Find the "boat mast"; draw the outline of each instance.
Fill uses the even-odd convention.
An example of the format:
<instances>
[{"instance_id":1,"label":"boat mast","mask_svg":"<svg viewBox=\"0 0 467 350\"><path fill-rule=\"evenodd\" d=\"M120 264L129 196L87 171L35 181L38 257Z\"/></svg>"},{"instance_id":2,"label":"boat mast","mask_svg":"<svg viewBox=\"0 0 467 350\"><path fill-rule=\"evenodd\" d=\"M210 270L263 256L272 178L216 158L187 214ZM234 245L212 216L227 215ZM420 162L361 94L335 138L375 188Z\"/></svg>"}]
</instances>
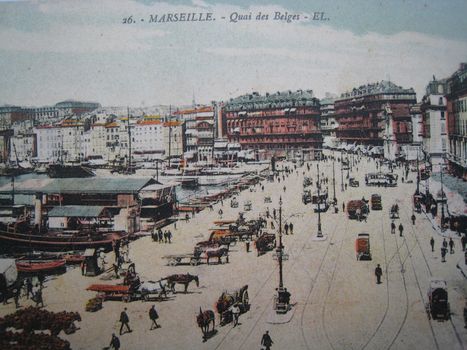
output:
<instances>
[{"instance_id":1,"label":"boat mast","mask_svg":"<svg viewBox=\"0 0 467 350\"><path fill-rule=\"evenodd\" d=\"M171 105L169 105L169 118L168 122L169 130L169 137L168 154L168 166L170 170L171 164L171 131L172 133L171 124Z\"/></svg>"},{"instance_id":2,"label":"boat mast","mask_svg":"<svg viewBox=\"0 0 467 350\"><path fill-rule=\"evenodd\" d=\"M131 137L130 120L130 116L129 107L127 107L127 118L128 138L128 167L127 171L130 172L132 171L132 162L131 143Z\"/></svg>"}]
</instances>

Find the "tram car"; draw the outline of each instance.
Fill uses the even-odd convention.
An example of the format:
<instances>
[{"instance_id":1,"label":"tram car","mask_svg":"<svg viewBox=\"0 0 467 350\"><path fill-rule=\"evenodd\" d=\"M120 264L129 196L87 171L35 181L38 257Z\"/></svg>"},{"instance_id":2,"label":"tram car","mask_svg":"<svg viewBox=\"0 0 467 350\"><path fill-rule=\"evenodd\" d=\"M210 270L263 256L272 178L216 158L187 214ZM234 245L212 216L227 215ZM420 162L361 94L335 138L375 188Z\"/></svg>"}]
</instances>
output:
<instances>
[{"instance_id":1,"label":"tram car","mask_svg":"<svg viewBox=\"0 0 467 350\"><path fill-rule=\"evenodd\" d=\"M350 219L362 220L366 218L368 215L369 211L367 202L363 200L350 200L346 205L348 217Z\"/></svg>"},{"instance_id":2,"label":"tram car","mask_svg":"<svg viewBox=\"0 0 467 350\"><path fill-rule=\"evenodd\" d=\"M428 298L427 310L429 317L435 319L439 319L439 318L447 320L450 318L450 305L448 299L447 284L445 280L433 278L430 281L430 283L427 294Z\"/></svg>"},{"instance_id":3,"label":"tram car","mask_svg":"<svg viewBox=\"0 0 467 350\"><path fill-rule=\"evenodd\" d=\"M372 260L372 258L370 248L370 238L368 233L359 233L355 242L356 256L357 260Z\"/></svg>"},{"instance_id":4,"label":"tram car","mask_svg":"<svg viewBox=\"0 0 467 350\"><path fill-rule=\"evenodd\" d=\"M328 198L328 194L325 190L318 195L318 193L314 193L311 198L311 202L313 207L314 212L326 212L328 209L330 205Z\"/></svg>"},{"instance_id":5,"label":"tram car","mask_svg":"<svg viewBox=\"0 0 467 350\"><path fill-rule=\"evenodd\" d=\"M309 203L311 203L312 199L311 192L310 190L305 190L302 195L302 201L305 205Z\"/></svg>"},{"instance_id":6,"label":"tram car","mask_svg":"<svg viewBox=\"0 0 467 350\"><path fill-rule=\"evenodd\" d=\"M372 194L371 199L371 210L382 210L382 200L381 195L377 194Z\"/></svg>"}]
</instances>

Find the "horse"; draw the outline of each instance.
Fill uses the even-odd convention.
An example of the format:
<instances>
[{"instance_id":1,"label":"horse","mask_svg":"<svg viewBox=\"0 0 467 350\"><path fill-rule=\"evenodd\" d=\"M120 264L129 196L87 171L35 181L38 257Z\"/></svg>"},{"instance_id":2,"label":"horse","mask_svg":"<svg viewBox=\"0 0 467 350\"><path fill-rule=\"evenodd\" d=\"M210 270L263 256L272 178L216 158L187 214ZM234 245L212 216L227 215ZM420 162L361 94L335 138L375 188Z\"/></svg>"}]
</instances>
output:
<instances>
[{"instance_id":1,"label":"horse","mask_svg":"<svg viewBox=\"0 0 467 350\"><path fill-rule=\"evenodd\" d=\"M197 317L197 323L198 325L201 329L203 333L203 338L205 341L209 332L209 326L212 321L213 327L211 332L214 332L215 326L215 315L213 311L211 310L207 310L203 312L200 307L200 311Z\"/></svg>"},{"instance_id":2,"label":"horse","mask_svg":"<svg viewBox=\"0 0 467 350\"><path fill-rule=\"evenodd\" d=\"M187 289L190 282L194 280L198 288L199 286L199 281L198 276L187 273L188 274L179 274L171 275L165 278L166 280L167 278L167 283L168 287L172 290L173 293L177 293L175 291L175 284L180 284L184 285L184 293L187 293Z\"/></svg>"},{"instance_id":3,"label":"horse","mask_svg":"<svg viewBox=\"0 0 467 350\"><path fill-rule=\"evenodd\" d=\"M207 258L207 264L209 264L210 257L211 258L218 258L218 264L221 264L221 258L224 256L226 256L226 261L228 264L228 255L229 249L224 247L218 247L220 248L212 249L208 249L205 251Z\"/></svg>"}]
</instances>

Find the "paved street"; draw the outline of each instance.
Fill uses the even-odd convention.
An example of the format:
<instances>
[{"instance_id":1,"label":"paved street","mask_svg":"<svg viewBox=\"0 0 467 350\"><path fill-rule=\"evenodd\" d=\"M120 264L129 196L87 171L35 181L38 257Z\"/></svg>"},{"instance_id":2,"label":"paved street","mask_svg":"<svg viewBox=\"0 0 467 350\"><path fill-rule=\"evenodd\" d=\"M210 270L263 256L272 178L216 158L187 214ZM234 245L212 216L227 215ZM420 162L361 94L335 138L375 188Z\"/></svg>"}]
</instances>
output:
<instances>
[{"instance_id":1,"label":"paved street","mask_svg":"<svg viewBox=\"0 0 467 350\"><path fill-rule=\"evenodd\" d=\"M70 341L74 349L101 348L108 345L112 332L119 332L118 317L123 308L127 307L133 332L120 337L123 349L259 349L262 334L268 329L274 342L273 349L464 349L467 343L467 334L463 321L463 310L467 288L466 280L455 266L463 254L460 248L460 240L455 239L455 254L448 254L446 263L441 263L440 251L442 239L434 230L424 214L417 214L415 227L411 222L411 198L416 184L399 183L397 188L365 187L364 173L375 170L375 164L364 159L352 173L360 182L360 186L341 192L340 166L336 164L336 193L339 211L336 215L332 207L322 215L322 229L327 240L316 241L318 215L312 211L311 204L305 206L301 201L303 172L316 183L316 162L312 162L310 173L303 167L279 182L264 182L264 193L258 184L253 191L245 190L238 196L240 208L230 208L228 199L198 214L188 222L178 222L176 230L173 226L174 244L162 244L151 241L149 236L131 243L130 255L142 280L156 280L169 274L190 272L199 276L200 287L190 283L187 294L179 293L163 302L156 302L161 328L149 331L150 322L147 313L152 303L137 301L126 304L114 301L105 301L103 309L95 313L84 312L84 304L96 294L84 290L91 283L116 283L116 281L101 281L102 277L84 278L78 268L47 283L44 292L46 307L54 311L80 311L83 320L77 333L63 336ZM167 266L163 255L191 252L196 243L209 237L209 229L219 217L218 210L222 207L224 219L235 219L247 199L253 202L253 210L245 213L246 218L252 218L278 207L279 197L283 200L283 221L294 223L294 234L284 235L283 240L289 259L284 262L284 284L292 294L293 318L286 324L271 324L274 291L278 284L278 267L270 252L258 257L253 247L251 253L246 253L245 242L238 243L231 248L230 263L221 265ZM200 308L214 310L215 303L224 290L233 291L247 284L252 309L240 317L240 325L234 328L231 324L220 327L216 312L216 334L204 343L195 318ZM447 280L452 316L450 321L429 321L425 308L429 279L435 276ZM372 193L382 194L383 211L370 211L367 222L348 219L342 211L342 201L365 198L369 199ZM370 233L372 261L356 261L355 238L360 232ZM400 208L400 221L404 227L403 238L390 232L389 207L396 202ZM320 169L329 179L328 187L332 199L332 162L320 162ZM374 270L379 263L383 269L382 284L377 285ZM0 309L1 314L12 311L15 306L11 304ZM431 252L429 241L434 235L436 252ZM264 203L264 196L271 196L272 203ZM408 179L416 179L413 172Z\"/></svg>"}]
</instances>

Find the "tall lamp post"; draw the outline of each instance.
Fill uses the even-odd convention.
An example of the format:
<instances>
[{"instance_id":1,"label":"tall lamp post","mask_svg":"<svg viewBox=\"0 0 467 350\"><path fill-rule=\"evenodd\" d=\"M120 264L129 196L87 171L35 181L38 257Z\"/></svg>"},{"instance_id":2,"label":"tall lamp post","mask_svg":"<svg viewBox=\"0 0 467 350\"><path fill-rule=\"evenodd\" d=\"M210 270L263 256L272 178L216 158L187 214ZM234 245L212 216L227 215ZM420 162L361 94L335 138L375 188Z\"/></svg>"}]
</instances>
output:
<instances>
[{"instance_id":1,"label":"tall lamp post","mask_svg":"<svg viewBox=\"0 0 467 350\"><path fill-rule=\"evenodd\" d=\"M318 178L317 176L318 199L318 229L317 236L318 238L322 238L323 236L321 228L321 217L320 219L321 205L320 189L319 174L319 162L317 165Z\"/></svg>"},{"instance_id":2,"label":"tall lamp post","mask_svg":"<svg viewBox=\"0 0 467 350\"><path fill-rule=\"evenodd\" d=\"M443 231L444 229L445 215L444 208L444 204L445 198L443 184L443 173L444 157L440 167L441 185L441 227Z\"/></svg>"},{"instance_id":3,"label":"tall lamp post","mask_svg":"<svg viewBox=\"0 0 467 350\"><path fill-rule=\"evenodd\" d=\"M343 157L341 152L341 192L345 191L344 190L344 184L343 169Z\"/></svg>"},{"instance_id":4,"label":"tall lamp post","mask_svg":"<svg viewBox=\"0 0 467 350\"><path fill-rule=\"evenodd\" d=\"M276 249L277 255L278 255L279 269L279 289L280 291L283 287L283 274L282 257L283 253L282 236L282 200L280 196L279 203L279 245Z\"/></svg>"},{"instance_id":5,"label":"tall lamp post","mask_svg":"<svg viewBox=\"0 0 467 350\"><path fill-rule=\"evenodd\" d=\"M335 187L335 175L334 158L333 161L333 201L335 205L337 201Z\"/></svg>"}]
</instances>

